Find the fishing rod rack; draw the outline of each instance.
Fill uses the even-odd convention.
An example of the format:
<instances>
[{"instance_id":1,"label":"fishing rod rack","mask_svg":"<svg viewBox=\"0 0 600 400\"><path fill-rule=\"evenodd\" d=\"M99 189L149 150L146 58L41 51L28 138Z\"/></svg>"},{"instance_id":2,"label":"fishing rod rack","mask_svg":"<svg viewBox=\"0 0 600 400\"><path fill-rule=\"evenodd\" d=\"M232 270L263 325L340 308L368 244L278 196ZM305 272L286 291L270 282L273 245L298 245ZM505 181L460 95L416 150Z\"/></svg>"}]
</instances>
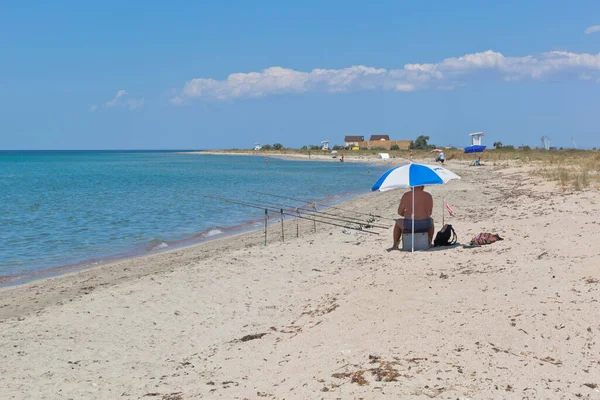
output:
<instances>
[{"instance_id":1,"label":"fishing rod rack","mask_svg":"<svg viewBox=\"0 0 600 400\"><path fill-rule=\"evenodd\" d=\"M369 234L379 235L380 234L372 229L388 229L388 226L374 223L378 219L392 219L371 214L349 210L309 201L260 192L250 192L252 193L304 203L306 206L295 206L282 203L276 203L262 200L261 203L253 201L237 200L211 195L201 195L202 197L225 203L238 205L251 208L264 210L264 245L267 245L268 229L268 222L271 215L275 215L279 217L281 222L281 241L285 242L285 237L284 220L286 216L294 218L296 222L296 238L299 238L299 220L307 220L313 222L313 232L316 233L317 227L317 223L334 226ZM321 210L317 210L317 206L339 211L350 212L358 215L369 216L365 220L357 217L348 217Z\"/></svg>"}]
</instances>

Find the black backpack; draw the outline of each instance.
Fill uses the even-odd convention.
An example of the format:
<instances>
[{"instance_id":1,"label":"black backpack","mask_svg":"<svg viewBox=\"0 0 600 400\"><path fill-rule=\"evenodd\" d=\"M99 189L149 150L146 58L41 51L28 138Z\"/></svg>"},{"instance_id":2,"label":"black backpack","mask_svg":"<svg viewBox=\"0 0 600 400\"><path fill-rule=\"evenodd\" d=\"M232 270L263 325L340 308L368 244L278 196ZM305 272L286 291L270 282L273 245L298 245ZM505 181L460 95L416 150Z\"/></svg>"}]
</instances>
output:
<instances>
[{"instance_id":1,"label":"black backpack","mask_svg":"<svg viewBox=\"0 0 600 400\"><path fill-rule=\"evenodd\" d=\"M457 236L451 224L445 224L441 230L436 234L434 241L434 247L444 246L448 246L456 244L457 240Z\"/></svg>"}]
</instances>

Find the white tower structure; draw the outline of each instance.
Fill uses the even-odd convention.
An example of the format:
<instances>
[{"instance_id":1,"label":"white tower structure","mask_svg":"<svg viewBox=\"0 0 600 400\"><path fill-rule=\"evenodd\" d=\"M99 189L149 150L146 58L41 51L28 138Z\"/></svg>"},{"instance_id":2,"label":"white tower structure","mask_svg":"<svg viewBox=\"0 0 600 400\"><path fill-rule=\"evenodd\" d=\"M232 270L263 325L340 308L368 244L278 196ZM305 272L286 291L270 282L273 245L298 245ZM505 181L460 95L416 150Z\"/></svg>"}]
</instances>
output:
<instances>
[{"instance_id":1,"label":"white tower structure","mask_svg":"<svg viewBox=\"0 0 600 400\"><path fill-rule=\"evenodd\" d=\"M471 145L474 146L481 146L482 144L482 137L484 136L484 132L475 132L477 133L472 133L468 135L471 137Z\"/></svg>"}]
</instances>

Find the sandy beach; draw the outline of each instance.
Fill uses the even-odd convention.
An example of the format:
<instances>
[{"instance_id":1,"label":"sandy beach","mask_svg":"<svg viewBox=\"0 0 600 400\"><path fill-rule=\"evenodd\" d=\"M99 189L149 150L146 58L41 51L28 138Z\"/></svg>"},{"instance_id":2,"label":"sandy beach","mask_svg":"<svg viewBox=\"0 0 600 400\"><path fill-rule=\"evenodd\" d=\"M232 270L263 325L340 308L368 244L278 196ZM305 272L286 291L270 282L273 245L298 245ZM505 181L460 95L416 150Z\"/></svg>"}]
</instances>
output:
<instances>
[{"instance_id":1,"label":"sandy beach","mask_svg":"<svg viewBox=\"0 0 600 400\"><path fill-rule=\"evenodd\" d=\"M391 227L377 236L330 226L301 222L297 239L295 221L287 221L284 243L276 226L269 230L268 246L263 245L263 231L246 233L175 250L116 262L95 268L0 289L0 398L5 399L340 399L600 399L600 357L598 304L600 283L598 240L600 194L596 190L566 191L532 173L532 168L517 161L475 168L457 160L445 166L463 178L447 185L426 188L434 195L436 230L441 227L443 198L451 204L457 216L445 219L454 226L462 245L481 232L497 233L506 240L471 250L460 246L413 253L385 251L391 245L392 221L379 218L378 222ZM361 195L344 203L340 207L394 218L402 190Z\"/></svg>"}]
</instances>

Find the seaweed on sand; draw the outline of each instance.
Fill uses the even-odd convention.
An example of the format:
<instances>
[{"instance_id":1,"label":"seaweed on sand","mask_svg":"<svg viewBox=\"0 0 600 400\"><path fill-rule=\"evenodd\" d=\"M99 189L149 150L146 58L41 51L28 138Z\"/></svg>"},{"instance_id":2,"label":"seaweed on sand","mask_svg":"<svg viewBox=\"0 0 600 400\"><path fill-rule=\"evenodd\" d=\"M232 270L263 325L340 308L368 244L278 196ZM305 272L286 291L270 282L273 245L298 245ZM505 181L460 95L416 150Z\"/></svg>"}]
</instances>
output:
<instances>
[{"instance_id":1,"label":"seaweed on sand","mask_svg":"<svg viewBox=\"0 0 600 400\"><path fill-rule=\"evenodd\" d=\"M373 376L375 381L380 382L397 382L397 378L402 374L396 369L396 366L401 364L395 361L385 361L376 356L369 356L370 362L372 364L379 364L378 366L370 368L361 369L353 372L337 373L332 374L332 377L339 379L350 378L350 383L356 383L361 386L369 385L369 381L365 378L365 374L369 373Z\"/></svg>"}]
</instances>

